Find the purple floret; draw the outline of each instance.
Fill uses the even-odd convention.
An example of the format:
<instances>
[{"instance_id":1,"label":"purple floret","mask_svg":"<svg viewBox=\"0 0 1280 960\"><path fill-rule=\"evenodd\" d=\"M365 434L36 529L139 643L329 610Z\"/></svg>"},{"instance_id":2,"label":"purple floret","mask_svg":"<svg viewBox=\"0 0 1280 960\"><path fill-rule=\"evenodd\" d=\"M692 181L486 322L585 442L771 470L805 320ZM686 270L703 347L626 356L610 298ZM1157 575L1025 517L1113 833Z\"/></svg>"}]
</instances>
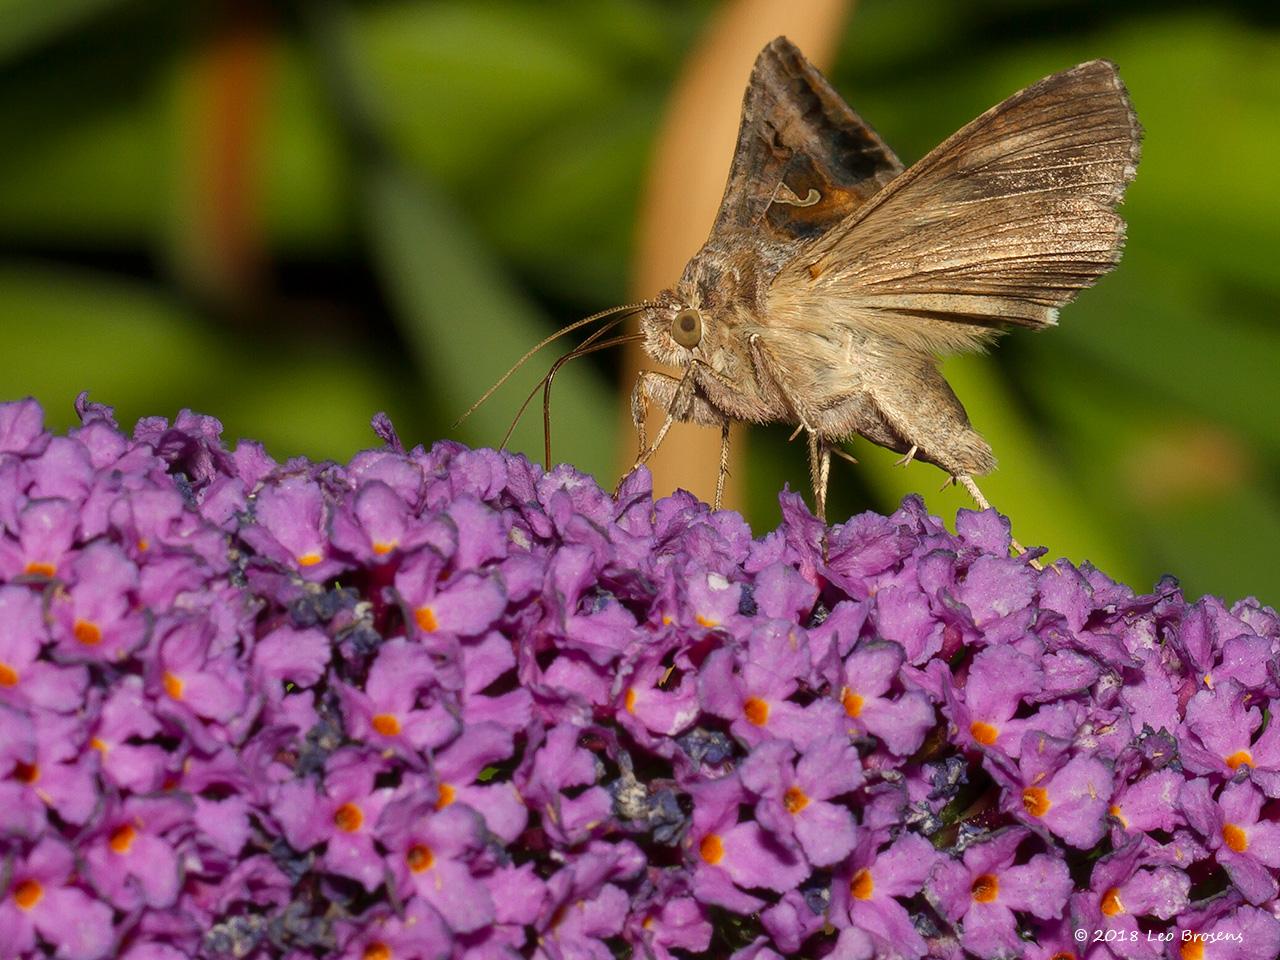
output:
<instances>
[{"instance_id":1,"label":"purple floret","mask_svg":"<svg viewBox=\"0 0 1280 960\"><path fill-rule=\"evenodd\" d=\"M226 448L218 421L186 411L121 433L110 409L80 397L82 427L55 437L34 401L0 405L0 954L34 958L455 960L1015 958L1254 958L1280 953L1280 616L1256 601L1187 600L1169 577L1145 595L1065 560L1045 571L1010 553L1010 523L992 511L960 511L954 535L913 496L891 515L864 514L826 528L793 492L781 494L782 525L756 539L742 518L680 493L654 502L648 473L633 472L613 495L567 465L548 472L519 456L446 442L406 450L385 416L374 421L385 446L339 464L274 460L255 442Z\"/></svg>"},{"instance_id":2,"label":"purple floret","mask_svg":"<svg viewBox=\"0 0 1280 960\"><path fill-rule=\"evenodd\" d=\"M982 958L992 958L1016 953L1021 944L1017 928L1017 913L1047 920L1061 916L1073 888L1065 861L1052 854L1038 853L1019 863L1019 851L1030 837L1030 832L1021 828L1009 828L992 834L982 842L969 845L959 860L947 860L931 873L928 886L934 903L951 922L959 924L962 944L968 951Z\"/></svg>"}]
</instances>

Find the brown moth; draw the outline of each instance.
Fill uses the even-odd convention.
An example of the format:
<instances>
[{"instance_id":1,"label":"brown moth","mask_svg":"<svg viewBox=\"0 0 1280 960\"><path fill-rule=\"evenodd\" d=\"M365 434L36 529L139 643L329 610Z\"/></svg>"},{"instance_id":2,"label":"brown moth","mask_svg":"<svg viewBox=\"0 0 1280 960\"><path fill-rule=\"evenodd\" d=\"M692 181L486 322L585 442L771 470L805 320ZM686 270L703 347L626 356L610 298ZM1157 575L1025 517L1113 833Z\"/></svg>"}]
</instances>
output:
<instances>
[{"instance_id":1,"label":"brown moth","mask_svg":"<svg viewBox=\"0 0 1280 960\"><path fill-rule=\"evenodd\" d=\"M817 515L824 516L831 453L854 435L941 468L988 506L972 478L995 468L993 453L938 370L940 355L981 349L1012 326L1039 329L1055 325L1057 310L1117 263L1125 227L1115 210L1138 162L1140 129L1114 65L1098 59L1049 76L998 104L949 138L909 170L787 39L780 37L763 48L749 81L730 176L711 235L674 286L641 307L644 350L655 360L684 370L680 377L644 370L635 384L631 404L643 462L656 450L674 419L721 427L718 508L726 472L730 421L791 424L807 434ZM667 417L651 448L645 441L645 416L650 402L666 407Z\"/></svg>"}]
</instances>

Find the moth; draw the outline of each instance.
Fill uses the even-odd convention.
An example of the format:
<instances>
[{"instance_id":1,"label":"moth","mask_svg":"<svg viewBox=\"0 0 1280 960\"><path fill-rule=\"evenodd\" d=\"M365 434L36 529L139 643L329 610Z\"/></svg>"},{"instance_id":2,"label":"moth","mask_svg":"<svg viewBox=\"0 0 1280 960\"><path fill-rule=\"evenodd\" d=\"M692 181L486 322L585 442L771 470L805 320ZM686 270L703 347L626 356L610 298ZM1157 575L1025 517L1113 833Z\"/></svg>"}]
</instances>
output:
<instances>
[{"instance_id":1,"label":"moth","mask_svg":"<svg viewBox=\"0 0 1280 960\"><path fill-rule=\"evenodd\" d=\"M643 463L656 449L673 421L691 421L721 429L721 464L716 497L718 507L726 475L730 421L788 424L807 435L816 513L824 516L832 452L855 435L911 458L935 464L967 489L982 509L989 506L972 478L992 471L997 461L939 370L940 356L981 349L1009 328L1043 329L1056 324L1058 310L1118 262L1126 227L1115 210L1136 170L1141 132L1125 88L1110 61L1094 60L1042 79L979 116L908 170L787 38L778 37L759 53L746 92L737 144L723 200L709 238L675 284L640 310L644 350L655 360L682 370L680 377L645 370L634 385L632 408ZM645 441L645 417L650 402L666 407L667 417L651 448Z\"/></svg>"},{"instance_id":2,"label":"moth","mask_svg":"<svg viewBox=\"0 0 1280 960\"><path fill-rule=\"evenodd\" d=\"M973 478L994 470L996 459L938 368L943 355L982 349L1010 328L1043 329L1057 324L1057 310L1117 264L1124 237L1124 221L1114 212L1137 168L1141 131L1114 64L1098 59L1044 78L985 112L907 170L871 127L854 112L790 41L781 36L765 46L755 63L745 95L737 144L722 202L710 235L673 287L642 303L616 307L568 325L530 349L471 409L478 407L536 351L562 335L612 316L578 347L557 360L521 409L543 388L547 464L550 460L550 388L557 370L570 359L626 342L641 341L650 358L681 370L678 377L652 370L639 374L630 401L643 464L678 420L720 428L721 454L714 507L720 506L728 464L729 425L734 421L789 424L807 435L816 514L824 517L832 455L855 436L941 468L985 509L989 505ZM667 415L651 446L644 427L650 403L664 406ZM638 312L641 332L603 339L605 334Z\"/></svg>"}]
</instances>

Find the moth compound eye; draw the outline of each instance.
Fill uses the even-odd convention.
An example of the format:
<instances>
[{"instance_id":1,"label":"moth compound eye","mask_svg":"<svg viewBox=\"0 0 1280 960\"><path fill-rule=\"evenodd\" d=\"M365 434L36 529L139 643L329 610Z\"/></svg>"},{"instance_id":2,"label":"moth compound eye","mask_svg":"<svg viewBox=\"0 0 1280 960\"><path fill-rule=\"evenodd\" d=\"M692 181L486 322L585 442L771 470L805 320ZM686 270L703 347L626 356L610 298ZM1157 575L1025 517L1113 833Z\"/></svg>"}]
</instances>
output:
<instances>
[{"instance_id":1,"label":"moth compound eye","mask_svg":"<svg viewBox=\"0 0 1280 960\"><path fill-rule=\"evenodd\" d=\"M702 336L702 324L700 312L693 308L686 308L678 313L672 322L671 335L677 344L688 349L692 349L698 345Z\"/></svg>"}]
</instances>

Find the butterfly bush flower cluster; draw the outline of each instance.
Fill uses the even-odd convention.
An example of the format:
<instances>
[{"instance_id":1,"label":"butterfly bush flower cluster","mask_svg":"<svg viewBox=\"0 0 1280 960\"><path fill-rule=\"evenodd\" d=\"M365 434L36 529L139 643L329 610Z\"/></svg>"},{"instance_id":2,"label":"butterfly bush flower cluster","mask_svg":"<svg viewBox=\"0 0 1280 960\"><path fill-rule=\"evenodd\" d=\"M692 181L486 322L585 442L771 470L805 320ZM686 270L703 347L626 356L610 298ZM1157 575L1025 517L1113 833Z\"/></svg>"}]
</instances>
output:
<instances>
[{"instance_id":1,"label":"butterfly bush flower cluster","mask_svg":"<svg viewBox=\"0 0 1280 960\"><path fill-rule=\"evenodd\" d=\"M225 447L216 420L188 413L120 432L109 408L80 399L81 427L54 437L33 401L0 406L0 955L145 960L336 957L363 960L693 958L1262 958L1279 954L1280 617L1254 601L1186 600L1171 579L1140 596L1094 569L1009 557L1009 524L995 513L960 512L954 536L913 497L889 517L866 513L828 530L785 492L781 527L757 539L735 512L715 512L684 493L653 502L647 474L633 473L614 496L567 466L546 472L521 457L447 443L405 451L384 417L374 420L385 446L338 464L272 460L257 443Z\"/></svg>"}]
</instances>

